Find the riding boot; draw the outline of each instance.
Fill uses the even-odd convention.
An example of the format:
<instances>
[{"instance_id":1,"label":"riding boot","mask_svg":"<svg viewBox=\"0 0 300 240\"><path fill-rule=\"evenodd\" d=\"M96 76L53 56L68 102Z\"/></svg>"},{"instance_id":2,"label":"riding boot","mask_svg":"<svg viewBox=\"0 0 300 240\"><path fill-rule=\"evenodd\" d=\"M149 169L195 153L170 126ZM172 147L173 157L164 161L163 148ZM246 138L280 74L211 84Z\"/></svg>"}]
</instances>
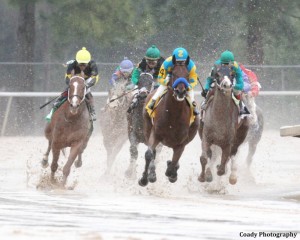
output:
<instances>
[{"instance_id":1,"label":"riding boot","mask_svg":"<svg viewBox=\"0 0 300 240\"><path fill-rule=\"evenodd\" d=\"M157 89L155 93L152 97L151 101L148 106L149 109L153 110L154 108L155 103L158 98L164 93L165 89L167 89L167 86L161 85L157 88Z\"/></svg>"},{"instance_id":2,"label":"riding boot","mask_svg":"<svg viewBox=\"0 0 300 240\"><path fill-rule=\"evenodd\" d=\"M250 114L249 110L247 108L244 103L240 100L239 104L239 108L240 110L239 115L246 115Z\"/></svg>"},{"instance_id":3,"label":"riding boot","mask_svg":"<svg viewBox=\"0 0 300 240\"><path fill-rule=\"evenodd\" d=\"M91 118L92 121L96 121L96 116L94 104L93 97L91 93L90 92L86 94L86 96L88 108Z\"/></svg>"},{"instance_id":4,"label":"riding boot","mask_svg":"<svg viewBox=\"0 0 300 240\"><path fill-rule=\"evenodd\" d=\"M197 105L195 101L193 101L192 104L194 108L193 113L195 116L199 115L200 113L197 108Z\"/></svg>"},{"instance_id":5,"label":"riding boot","mask_svg":"<svg viewBox=\"0 0 300 240\"><path fill-rule=\"evenodd\" d=\"M136 108L136 107L138 104L138 94L135 94L131 103L127 111L129 113L131 113L134 108Z\"/></svg>"},{"instance_id":6,"label":"riding boot","mask_svg":"<svg viewBox=\"0 0 300 240\"><path fill-rule=\"evenodd\" d=\"M210 90L209 89L206 95L206 98L204 100L201 105L201 110L206 110L207 107L207 103L212 94L212 91Z\"/></svg>"},{"instance_id":7,"label":"riding boot","mask_svg":"<svg viewBox=\"0 0 300 240\"><path fill-rule=\"evenodd\" d=\"M53 104L53 108L57 108L56 109L60 106L62 102L65 98L65 96L61 95L58 99L57 98Z\"/></svg>"}]
</instances>

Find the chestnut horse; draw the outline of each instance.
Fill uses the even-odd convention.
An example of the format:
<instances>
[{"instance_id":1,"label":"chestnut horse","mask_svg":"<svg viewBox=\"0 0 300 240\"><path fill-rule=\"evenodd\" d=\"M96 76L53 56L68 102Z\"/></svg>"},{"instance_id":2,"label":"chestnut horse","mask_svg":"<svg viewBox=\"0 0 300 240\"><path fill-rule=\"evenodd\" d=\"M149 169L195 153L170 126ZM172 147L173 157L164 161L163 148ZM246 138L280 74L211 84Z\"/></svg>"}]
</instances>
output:
<instances>
[{"instance_id":1,"label":"chestnut horse","mask_svg":"<svg viewBox=\"0 0 300 240\"><path fill-rule=\"evenodd\" d=\"M67 161L63 168L63 185L65 185L72 165L78 155L78 159L75 163L75 167L80 167L82 163L81 155L86 147L91 134L93 130L93 126L89 116L89 112L85 101L86 87L84 78L80 76L73 76L70 80L68 94L68 100L63 103L54 113L50 123L47 123L45 130L45 135L48 140L48 148L42 160L42 167L48 167L48 157L51 149L53 157L51 167L51 179L53 182L55 173L58 167L58 162L60 151L67 147L71 147L69 156Z\"/></svg>"},{"instance_id":2,"label":"chestnut horse","mask_svg":"<svg viewBox=\"0 0 300 240\"><path fill-rule=\"evenodd\" d=\"M244 141L247 135L249 124L248 118L243 118L239 123L239 109L238 107L232 98L233 90L233 86L231 80L229 79L231 70L227 65L222 65L218 70L219 79L214 83L211 91L214 91L214 96L208 100L208 104L203 118L200 123L199 134L202 141L202 154L200 158L202 169L201 173L198 179L201 182L208 181L208 182L212 181L212 174L209 166L206 170L207 159L212 157L212 152L211 145L218 145L222 150L221 163L218 167L217 174L220 176L224 174L227 163L231 157L231 173L229 181L231 184L235 184L237 180L236 173L237 169L234 156L236 155L239 147Z\"/></svg>"},{"instance_id":3,"label":"chestnut horse","mask_svg":"<svg viewBox=\"0 0 300 240\"><path fill-rule=\"evenodd\" d=\"M154 110L156 114L154 118L153 123L146 110L143 110L143 118L144 120L143 125L145 138L148 149L145 154L145 168L142 177L139 181L140 186L146 186L149 180L151 183L156 181L155 165L154 163L156 146L160 143L173 149L173 154L172 161L167 161L167 169L165 173L171 183L177 181L177 171L179 167L179 160L186 146L195 136L199 127L199 118L197 115L194 121L190 125L190 119L192 111L186 99L187 93L189 72L187 71L188 60L183 64L173 61L174 67L168 85L167 91ZM154 93L155 91L148 95L146 102L148 102Z\"/></svg>"},{"instance_id":4,"label":"chestnut horse","mask_svg":"<svg viewBox=\"0 0 300 240\"><path fill-rule=\"evenodd\" d=\"M136 166L136 162L138 155L138 143L145 143L145 140L143 132L143 109L146 98L150 91L153 84L153 76L149 73L141 73L138 84L139 93L138 94L136 107L134 108L132 112L127 114L128 130L128 136L130 144L130 164L128 168L125 173L127 177L134 179L135 177Z\"/></svg>"}]
</instances>

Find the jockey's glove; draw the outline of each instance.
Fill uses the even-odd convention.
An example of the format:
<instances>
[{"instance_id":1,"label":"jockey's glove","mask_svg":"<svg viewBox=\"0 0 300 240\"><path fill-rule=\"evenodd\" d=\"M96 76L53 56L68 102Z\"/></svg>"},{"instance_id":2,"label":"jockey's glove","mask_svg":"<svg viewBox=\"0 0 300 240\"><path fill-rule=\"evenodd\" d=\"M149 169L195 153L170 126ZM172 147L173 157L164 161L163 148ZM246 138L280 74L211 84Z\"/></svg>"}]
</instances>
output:
<instances>
[{"instance_id":1,"label":"jockey's glove","mask_svg":"<svg viewBox=\"0 0 300 240\"><path fill-rule=\"evenodd\" d=\"M93 78L91 77L87 79L85 83L86 87L88 88L92 87L95 83L96 82L96 78Z\"/></svg>"},{"instance_id":2,"label":"jockey's glove","mask_svg":"<svg viewBox=\"0 0 300 240\"><path fill-rule=\"evenodd\" d=\"M207 90L203 90L201 93L201 96L205 98L206 98L208 90L207 92Z\"/></svg>"}]
</instances>

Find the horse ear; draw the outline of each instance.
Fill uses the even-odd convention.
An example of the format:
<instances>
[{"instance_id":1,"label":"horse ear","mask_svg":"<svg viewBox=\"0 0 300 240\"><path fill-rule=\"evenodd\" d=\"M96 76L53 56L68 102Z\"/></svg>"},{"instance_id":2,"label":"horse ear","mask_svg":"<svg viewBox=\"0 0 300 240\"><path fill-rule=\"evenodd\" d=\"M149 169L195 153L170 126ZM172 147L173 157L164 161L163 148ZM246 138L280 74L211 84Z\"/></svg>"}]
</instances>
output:
<instances>
[{"instance_id":1,"label":"horse ear","mask_svg":"<svg viewBox=\"0 0 300 240\"><path fill-rule=\"evenodd\" d=\"M174 54L172 57L172 62L174 66L176 63L176 59Z\"/></svg>"},{"instance_id":2,"label":"horse ear","mask_svg":"<svg viewBox=\"0 0 300 240\"><path fill-rule=\"evenodd\" d=\"M190 61L190 57L188 56L185 62L186 66L188 66Z\"/></svg>"}]
</instances>

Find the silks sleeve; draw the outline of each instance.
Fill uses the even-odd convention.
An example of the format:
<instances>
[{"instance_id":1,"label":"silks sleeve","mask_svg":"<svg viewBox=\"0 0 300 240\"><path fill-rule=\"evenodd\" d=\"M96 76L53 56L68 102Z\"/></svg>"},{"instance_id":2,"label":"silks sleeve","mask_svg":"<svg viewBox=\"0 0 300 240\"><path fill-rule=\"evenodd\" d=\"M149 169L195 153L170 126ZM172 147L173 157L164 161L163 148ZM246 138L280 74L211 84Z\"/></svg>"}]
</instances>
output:
<instances>
[{"instance_id":1,"label":"silks sleeve","mask_svg":"<svg viewBox=\"0 0 300 240\"><path fill-rule=\"evenodd\" d=\"M138 84L141 71L139 68L135 68L132 73L131 82L135 85L137 85Z\"/></svg>"}]
</instances>

